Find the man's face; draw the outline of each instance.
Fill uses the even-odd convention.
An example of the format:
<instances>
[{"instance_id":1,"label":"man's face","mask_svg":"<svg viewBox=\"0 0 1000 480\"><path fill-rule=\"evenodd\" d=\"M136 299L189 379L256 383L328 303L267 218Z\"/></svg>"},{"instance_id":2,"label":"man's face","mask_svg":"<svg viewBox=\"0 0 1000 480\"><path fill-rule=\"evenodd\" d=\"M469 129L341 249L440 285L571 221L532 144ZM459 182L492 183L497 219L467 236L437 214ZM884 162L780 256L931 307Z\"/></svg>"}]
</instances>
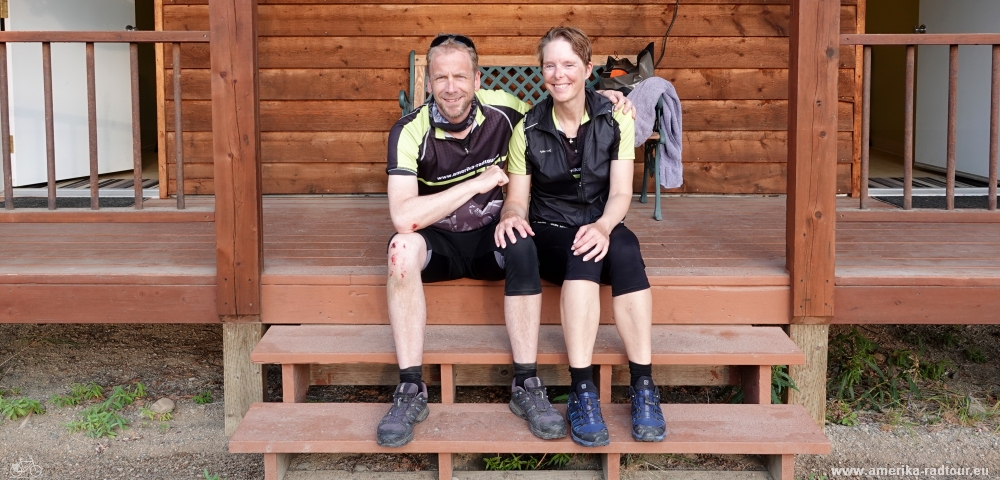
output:
<instances>
[{"instance_id":1,"label":"man's face","mask_svg":"<svg viewBox=\"0 0 1000 480\"><path fill-rule=\"evenodd\" d=\"M448 49L433 56L432 62L429 66L429 75L427 82L440 112L450 123L458 123L467 118L475 91L480 88L480 73L473 71L471 59L467 52L456 49Z\"/></svg>"}]
</instances>

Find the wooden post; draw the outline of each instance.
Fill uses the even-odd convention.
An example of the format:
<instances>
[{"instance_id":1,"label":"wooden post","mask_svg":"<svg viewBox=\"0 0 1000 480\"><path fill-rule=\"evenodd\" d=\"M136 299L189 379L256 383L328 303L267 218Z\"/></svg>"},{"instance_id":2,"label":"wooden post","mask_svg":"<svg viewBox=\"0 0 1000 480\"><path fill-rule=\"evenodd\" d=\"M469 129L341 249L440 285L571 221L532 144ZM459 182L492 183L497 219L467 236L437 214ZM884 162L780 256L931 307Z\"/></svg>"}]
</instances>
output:
<instances>
[{"instance_id":1,"label":"wooden post","mask_svg":"<svg viewBox=\"0 0 1000 480\"><path fill-rule=\"evenodd\" d=\"M803 404L819 423L825 416L825 367L826 336L833 313L835 242L837 126L838 103L837 90L839 53L840 0L793 0L790 28L788 159L788 187L786 235L787 261L792 293L790 334L793 340L814 340L822 335L823 348L817 349L796 341L806 354L806 365L789 371L801 391L789 394L789 402Z\"/></svg>"},{"instance_id":2,"label":"wooden post","mask_svg":"<svg viewBox=\"0 0 1000 480\"><path fill-rule=\"evenodd\" d=\"M263 400L263 375L261 367L250 362L250 353L264 332L260 320L260 278L262 266L262 222L260 164L257 47L257 0L209 0L213 145L214 161L215 217L217 241L217 301L218 311L224 322L226 434L231 435L252 402ZM176 148L182 148L179 137L174 139Z\"/></svg>"}]
</instances>

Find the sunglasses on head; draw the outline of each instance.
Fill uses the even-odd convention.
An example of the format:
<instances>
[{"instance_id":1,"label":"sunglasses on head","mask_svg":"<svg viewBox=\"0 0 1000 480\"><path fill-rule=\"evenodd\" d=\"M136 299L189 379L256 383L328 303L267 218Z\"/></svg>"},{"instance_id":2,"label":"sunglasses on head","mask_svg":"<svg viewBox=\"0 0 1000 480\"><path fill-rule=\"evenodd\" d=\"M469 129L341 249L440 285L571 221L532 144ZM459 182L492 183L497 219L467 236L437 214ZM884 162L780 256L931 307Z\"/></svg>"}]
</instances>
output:
<instances>
[{"instance_id":1,"label":"sunglasses on head","mask_svg":"<svg viewBox=\"0 0 1000 480\"><path fill-rule=\"evenodd\" d=\"M430 49L438 46L449 40L453 40L459 43L471 48L475 51L475 46L471 39L467 37L462 35L450 34L441 34L434 38L430 45Z\"/></svg>"}]
</instances>

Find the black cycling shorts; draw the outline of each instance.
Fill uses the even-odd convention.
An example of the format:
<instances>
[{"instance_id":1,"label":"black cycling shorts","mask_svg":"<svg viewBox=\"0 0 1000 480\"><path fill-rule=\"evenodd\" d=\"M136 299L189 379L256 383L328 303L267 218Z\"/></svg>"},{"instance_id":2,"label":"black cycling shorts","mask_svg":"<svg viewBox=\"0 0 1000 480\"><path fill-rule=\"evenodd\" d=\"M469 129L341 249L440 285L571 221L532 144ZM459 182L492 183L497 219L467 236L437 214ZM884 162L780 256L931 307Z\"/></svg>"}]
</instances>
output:
<instances>
[{"instance_id":1,"label":"black cycling shorts","mask_svg":"<svg viewBox=\"0 0 1000 480\"><path fill-rule=\"evenodd\" d=\"M586 280L601 284L611 284L613 297L650 288L637 237L621 222L611 232L609 238L610 242L607 254L601 261L582 261L585 255L573 256L572 244L579 227L562 227L545 223L531 223L532 228L535 233L534 240L538 252L541 278L559 285L568 280Z\"/></svg>"},{"instance_id":2,"label":"black cycling shorts","mask_svg":"<svg viewBox=\"0 0 1000 480\"><path fill-rule=\"evenodd\" d=\"M535 295L541 293L537 251L531 237L518 239L517 243L511 243L508 238L506 248L501 248L495 245L493 235L496 227L496 223L470 232L452 232L430 227L417 231L424 239L428 250L426 263L421 273L423 283L430 283L465 278L484 280L505 280L505 296Z\"/></svg>"}]
</instances>

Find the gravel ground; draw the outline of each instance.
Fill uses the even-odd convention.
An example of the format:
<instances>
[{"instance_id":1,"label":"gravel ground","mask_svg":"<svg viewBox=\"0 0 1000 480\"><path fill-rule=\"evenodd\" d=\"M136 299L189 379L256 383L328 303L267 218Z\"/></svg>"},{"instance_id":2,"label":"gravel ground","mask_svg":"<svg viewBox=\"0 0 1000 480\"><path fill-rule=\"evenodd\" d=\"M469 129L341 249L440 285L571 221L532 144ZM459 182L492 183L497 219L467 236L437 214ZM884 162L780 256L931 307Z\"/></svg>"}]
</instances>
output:
<instances>
[{"instance_id":1,"label":"gravel ground","mask_svg":"<svg viewBox=\"0 0 1000 480\"><path fill-rule=\"evenodd\" d=\"M223 430L221 326L211 325L0 325L0 394L43 401L47 413L0 423L0 480L17 477L11 465L41 466L44 479L204 479L205 470L226 479L258 479L264 476L261 456L228 454ZM797 457L796 478L833 478L830 468L926 467L989 468L991 476L1000 475L1000 441L994 421L965 426L947 419L932 425L905 416L889 423L882 415L862 414L856 426L827 425L826 432L833 444L833 454ZM891 327L867 327L866 334L885 345L901 342L949 337L938 346L927 340L930 358L950 356L955 363L948 389L980 396L989 408L1000 390L998 326L915 330ZM149 396L122 411L132 426L115 438L96 439L68 431L65 425L75 419L84 406L60 408L47 401L52 395L68 393L70 384L92 382L107 387L146 384ZM316 455L296 457L293 469L333 469L361 472L380 472L435 468L436 457L417 455ZM657 455L629 457L623 472L635 475L660 469L701 470L733 469L761 470L760 458L744 456ZM313 387L309 397L322 401L388 401L392 387ZM139 417L139 408L165 396L177 404L167 428ZM504 401L503 387L492 389L461 389L465 401ZM863 475L855 478L976 478L949 474L943 475ZM269 370L269 401L280 398L279 370ZM962 353L975 344L988 361L974 364L963 360ZM672 402L702 394L678 388L667 396ZM191 398L207 389L213 393L214 403L198 405ZM579 458L577 468L596 468L596 459ZM457 465L476 466L478 457L458 459Z\"/></svg>"}]
</instances>

